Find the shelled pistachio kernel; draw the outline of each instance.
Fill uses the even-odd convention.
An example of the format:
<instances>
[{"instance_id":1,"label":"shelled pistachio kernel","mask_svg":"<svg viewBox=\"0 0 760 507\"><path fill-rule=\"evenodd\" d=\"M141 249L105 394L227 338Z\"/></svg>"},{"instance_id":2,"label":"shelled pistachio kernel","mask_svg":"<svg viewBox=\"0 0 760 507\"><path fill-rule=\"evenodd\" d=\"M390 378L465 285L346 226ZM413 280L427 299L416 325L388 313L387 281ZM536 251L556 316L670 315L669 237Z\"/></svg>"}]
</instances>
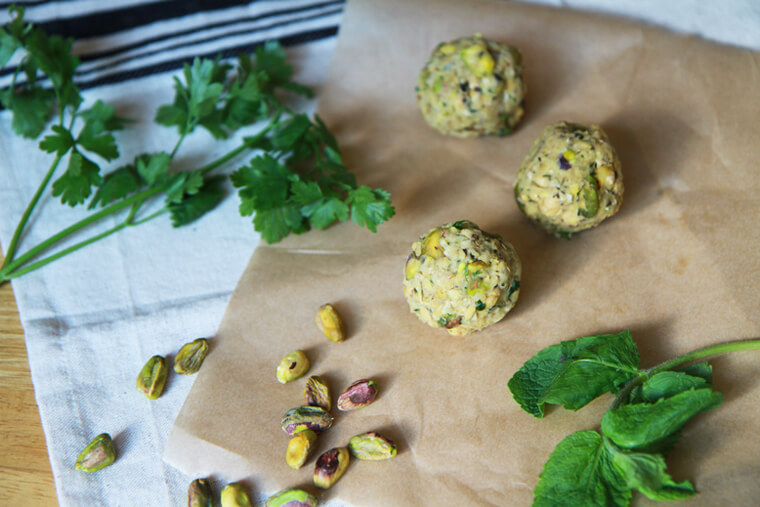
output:
<instances>
[{"instance_id":1,"label":"shelled pistachio kernel","mask_svg":"<svg viewBox=\"0 0 760 507\"><path fill-rule=\"evenodd\" d=\"M187 502L188 507L213 507L213 500L210 485L207 479L203 478L199 478L192 481L188 487Z\"/></svg>"},{"instance_id":2,"label":"shelled pistachio kernel","mask_svg":"<svg viewBox=\"0 0 760 507\"><path fill-rule=\"evenodd\" d=\"M322 489L328 489L338 481L344 473L348 466L350 458L349 450L345 447L337 447L324 452L316 461L313 477L314 485Z\"/></svg>"},{"instance_id":3,"label":"shelled pistachio kernel","mask_svg":"<svg viewBox=\"0 0 760 507\"><path fill-rule=\"evenodd\" d=\"M397 453L397 445L390 440L376 432L367 432L350 438L348 446L352 456L362 460L383 460L393 458Z\"/></svg>"},{"instance_id":4,"label":"shelled pistachio kernel","mask_svg":"<svg viewBox=\"0 0 760 507\"><path fill-rule=\"evenodd\" d=\"M297 379L303 376L308 370L310 366L310 363L308 358L304 352L300 350L297 350L290 353L281 359L276 370L276 377L279 382L283 384Z\"/></svg>"},{"instance_id":5,"label":"shelled pistachio kernel","mask_svg":"<svg viewBox=\"0 0 760 507\"><path fill-rule=\"evenodd\" d=\"M317 438L316 434L313 430L305 429L294 434L289 440L286 452L286 462L292 469L299 469L304 465L313 449Z\"/></svg>"},{"instance_id":6,"label":"shelled pistachio kernel","mask_svg":"<svg viewBox=\"0 0 760 507\"><path fill-rule=\"evenodd\" d=\"M175 357L174 362L174 371L179 374L194 374L198 372L209 350L208 340L204 338L199 338L189 343L183 345Z\"/></svg>"},{"instance_id":7,"label":"shelled pistachio kernel","mask_svg":"<svg viewBox=\"0 0 760 507\"><path fill-rule=\"evenodd\" d=\"M273 495L266 500L264 507L316 507L318 503L317 498L303 490L295 488L291 489L283 490Z\"/></svg>"},{"instance_id":8,"label":"shelled pistachio kernel","mask_svg":"<svg viewBox=\"0 0 760 507\"><path fill-rule=\"evenodd\" d=\"M155 400L161 396L167 378L168 370L165 358L159 355L155 355L148 360L141 370L137 378L136 383L137 389L145 395L148 399Z\"/></svg>"},{"instance_id":9,"label":"shelled pistachio kernel","mask_svg":"<svg viewBox=\"0 0 760 507\"><path fill-rule=\"evenodd\" d=\"M331 401L329 389L323 378L319 376L311 376L307 381L304 390L304 394L307 405L320 407L327 411L331 410Z\"/></svg>"},{"instance_id":10,"label":"shelled pistachio kernel","mask_svg":"<svg viewBox=\"0 0 760 507\"><path fill-rule=\"evenodd\" d=\"M221 507L251 507L251 502L243 486L240 483L234 482L226 485L221 492Z\"/></svg>"},{"instance_id":11,"label":"shelled pistachio kernel","mask_svg":"<svg viewBox=\"0 0 760 507\"><path fill-rule=\"evenodd\" d=\"M318 433L324 431L330 427L333 422L333 418L330 413L319 407L307 406L300 406L290 410L282 417L281 426L283 431L292 436L300 431L308 429Z\"/></svg>"},{"instance_id":12,"label":"shelled pistachio kernel","mask_svg":"<svg viewBox=\"0 0 760 507\"><path fill-rule=\"evenodd\" d=\"M338 397L337 404L338 409L342 411L354 410L368 405L374 401L377 395L377 387L374 381L367 379L362 379L353 383Z\"/></svg>"},{"instance_id":13,"label":"shelled pistachio kernel","mask_svg":"<svg viewBox=\"0 0 760 507\"><path fill-rule=\"evenodd\" d=\"M342 320L334 307L330 304L326 304L319 307L315 318L316 323L319 328L327 338L334 342L341 342L345 340L344 326Z\"/></svg>"},{"instance_id":14,"label":"shelled pistachio kernel","mask_svg":"<svg viewBox=\"0 0 760 507\"><path fill-rule=\"evenodd\" d=\"M110 465L115 461L116 455L111 436L107 433L102 433L94 438L79 455L75 463L75 468L85 472L92 473L102 469Z\"/></svg>"}]
</instances>

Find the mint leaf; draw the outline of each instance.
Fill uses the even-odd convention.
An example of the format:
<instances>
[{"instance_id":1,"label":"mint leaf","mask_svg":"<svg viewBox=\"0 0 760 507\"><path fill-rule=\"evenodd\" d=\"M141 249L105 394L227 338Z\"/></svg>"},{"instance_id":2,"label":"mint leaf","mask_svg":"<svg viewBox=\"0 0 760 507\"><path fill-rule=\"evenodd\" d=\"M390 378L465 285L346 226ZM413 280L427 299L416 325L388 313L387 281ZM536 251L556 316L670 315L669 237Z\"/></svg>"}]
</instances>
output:
<instances>
[{"instance_id":1,"label":"mint leaf","mask_svg":"<svg viewBox=\"0 0 760 507\"><path fill-rule=\"evenodd\" d=\"M697 494L697 492L693 485L688 481L676 482L671 479L667 479L663 484L661 488L657 490L653 490L645 487L640 487L638 490L652 500L666 501L681 500L689 498Z\"/></svg>"},{"instance_id":2,"label":"mint leaf","mask_svg":"<svg viewBox=\"0 0 760 507\"><path fill-rule=\"evenodd\" d=\"M224 196L224 191L222 185L223 177L217 176L205 180L200 187L195 187L195 183L190 184L192 189L192 193L188 193L181 201L170 203L168 207L170 213L173 227L178 227L193 222L217 206ZM196 181L196 175L191 175L186 181Z\"/></svg>"},{"instance_id":3,"label":"mint leaf","mask_svg":"<svg viewBox=\"0 0 760 507\"><path fill-rule=\"evenodd\" d=\"M544 416L543 406L547 403L563 405L569 410L577 410L605 392L617 392L618 386L638 375L639 354L628 330L619 333L584 337L545 348L524 364L507 384L515 399L525 411L539 418Z\"/></svg>"},{"instance_id":4,"label":"mint leaf","mask_svg":"<svg viewBox=\"0 0 760 507\"><path fill-rule=\"evenodd\" d=\"M57 152L57 155L62 156L70 149L74 146L74 140L68 130L58 125L54 125L52 128L54 134L46 136L43 139L39 144L39 148L49 153Z\"/></svg>"},{"instance_id":5,"label":"mint leaf","mask_svg":"<svg viewBox=\"0 0 760 507\"><path fill-rule=\"evenodd\" d=\"M533 507L580 506L588 507L627 506L631 498L629 489L612 465L609 454L605 448L602 437L596 431L579 431L568 436L559 443L544 466L539 482L534 491Z\"/></svg>"},{"instance_id":6,"label":"mint leaf","mask_svg":"<svg viewBox=\"0 0 760 507\"><path fill-rule=\"evenodd\" d=\"M642 401L649 402L655 402L659 399L673 396L684 391L694 388L706 387L707 383L705 379L700 377L690 376L683 372L669 371L657 373L642 385Z\"/></svg>"},{"instance_id":7,"label":"mint leaf","mask_svg":"<svg viewBox=\"0 0 760 507\"><path fill-rule=\"evenodd\" d=\"M105 175L101 184L95 194L88 207L90 209L97 207L98 205L105 206L117 200L125 197L139 188L139 176L136 171L134 165L127 165L119 168Z\"/></svg>"},{"instance_id":8,"label":"mint leaf","mask_svg":"<svg viewBox=\"0 0 760 507\"><path fill-rule=\"evenodd\" d=\"M351 217L354 222L361 226L365 227L375 233L377 226L388 220L395 214L395 210L391 204L390 199L390 194L382 189L373 189L364 185L356 189L350 190L347 203L351 208Z\"/></svg>"},{"instance_id":9,"label":"mint leaf","mask_svg":"<svg viewBox=\"0 0 760 507\"><path fill-rule=\"evenodd\" d=\"M708 362L704 361L704 362L695 363L678 369L678 371L681 371L691 376L695 377L699 377L705 380L707 384L712 384L712 366Z\"/></svg>"},{"instance_id":10,"label":"mint leaf","mask_svg":"<svg viewBox=\"0 0 760 507\"><path fill-rule=\"evenodd\" d=\"M652 499L672 500L686 498L697 493L694 488L687 480L677 484L666 472L666 465L664 457L660 454L643 453L624 450L605 438L605 448L611 457L612 465L624 479L628 489L636 489Z\"/></svg>"},{"instance_id":11,"label":"mint leaf","mask_svg":"<svg viewBox=\"0 0 760 507\"><path fill-rule=\"evenodd\" d=\"M98 165L82 155L79 151L73 150L69 158L69 163L66 172L52 184L53 196L61 196L61 202L72 206L83 203L91 193L91 188L100 184L101 180Z\"/></svg>"},{"instance_id":12,"label":"mint leaf","mask_svg":"<svg viewBox=\"0 0 760 507\"><path fill-rule=\"evenodd\" d=\"M691 389L667 398L660 399L654 403L640 403L629 405L624 405L616 409L608 411L602 419L601 426L602 433L618 445L624 448L633 449L645 448L663 439L678 432L686 422L698 413L715 408L722 402L722 394L707 388L701 389Z\"/></svg>"}]
</instances>

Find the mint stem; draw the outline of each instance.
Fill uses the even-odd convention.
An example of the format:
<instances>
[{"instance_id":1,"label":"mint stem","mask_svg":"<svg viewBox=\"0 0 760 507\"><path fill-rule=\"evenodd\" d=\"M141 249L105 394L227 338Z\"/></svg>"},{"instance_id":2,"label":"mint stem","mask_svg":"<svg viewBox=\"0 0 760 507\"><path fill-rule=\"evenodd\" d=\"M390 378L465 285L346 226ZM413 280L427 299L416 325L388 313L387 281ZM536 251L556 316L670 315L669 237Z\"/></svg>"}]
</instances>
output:
<instances>
[{"instance_id":1,"label":"mint stem","mask_svg":"<svg viewBox=\"0 0 760 507\"><path fill-rule=\"evenodd\" d=\"M646 371L647 377L650 377L657 373L673 369L677 367L709 357L737 351L760 349L760 339L749 339L747 340L737 340L709 346L701 348L686 354L679 356L647 370Z\"/></svg>"},{"instance_id":2,"label":"mint stem","mask_svg":"<svg viewBox=\"0 0 760 507\"><path fill-rule=\"evenodd\" d=\"M620 406L634 389L648 380L655 375L664 371L671 370L684 365L710 357L732 352L750 350L760 350L760 339L750 339L746 340L737 340L704 347L676 357L649 369L640 371L638 376L627 382L618 394L612 404L610 410L614 410Z\"/></svg>"}]
</instances>

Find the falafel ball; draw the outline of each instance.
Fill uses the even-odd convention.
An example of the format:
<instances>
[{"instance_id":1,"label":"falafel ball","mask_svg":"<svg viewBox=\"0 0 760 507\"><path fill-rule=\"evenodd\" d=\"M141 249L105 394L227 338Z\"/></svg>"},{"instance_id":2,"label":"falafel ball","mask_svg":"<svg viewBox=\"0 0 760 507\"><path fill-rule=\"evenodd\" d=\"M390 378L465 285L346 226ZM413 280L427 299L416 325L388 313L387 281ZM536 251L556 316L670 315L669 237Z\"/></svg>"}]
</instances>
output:
<instances>
[{"instance_id":1,"label":"falafel ball","mask_svg":"<svg viewBox=\"0 0 760 507\"><path fill-rule=\"evenodd\" d=\"M586 126L562 121L544 128L521 165L516 178L514 193L518 206L527 217L551 234L561 237L569 237L575 233L594 227L617 212L621 206L624 187L620 160L606 133L597 125Z\"/></svg>"},{"instance_id":2,"label":"falafel ball","mask_svg":"<svg viewBox=\"0 0 760 507\"><path fill-rule=\"evenodd\" d=\"M486 39L480 33L474 35L439 44L420 73L416 90L418 105L429 125L441 133L461 137L510 134L523 115L526 88L523 79L522 55L515 47Z\"/></svg>"},{"instance_id":3,"label":"falafel ball","mask_svg":"<svg viewBox=\"0 0 760 507\"><path fill-rule=\"evenodd\" d=\"M464 220L436 227L413 244L405 268L404 292L411 311L431 327L444 328L452 335L465 335L484 328L501 320L514 306L519 296L521 272L521 263L513 247L498 236L483 231L470 221Z\"/></svg>"}]
</instances>

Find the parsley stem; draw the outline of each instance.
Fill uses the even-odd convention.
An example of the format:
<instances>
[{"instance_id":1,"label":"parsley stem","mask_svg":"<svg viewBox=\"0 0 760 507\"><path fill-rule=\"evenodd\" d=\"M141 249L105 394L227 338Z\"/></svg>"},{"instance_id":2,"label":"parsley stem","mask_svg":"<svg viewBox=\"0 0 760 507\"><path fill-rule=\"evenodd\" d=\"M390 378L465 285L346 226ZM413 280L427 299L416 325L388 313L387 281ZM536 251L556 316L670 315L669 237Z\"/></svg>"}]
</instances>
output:
<instances>
[{"instance_id":1,"label":"parsley stem","mask_svg":"<svg viewBox=\"0 0 760 507\"><path fill-rule=\"evenodd\" d=\"M183 132L176 142L174 147L170 155L170 158L173 159L179 148L185 138L187 134L187 132Z\"/></svg>"},{"instance_id":2,"label":"parsley stem","mask_svg":"<svg viewBox=\"0 0 760 507\"><path fill-rule=\"evenodd\" d=\"M58 259L100 240L125 228L141 225L159 216L168 210L164 207L141 220L134 222L126 220L111 228L86 240L84 240L61 251L15 271L0 276L0 280L5 281L18 277L42 267Z\"/></svg>"},{"instance_id":3,"label":"parsley stem","mask_svg":"<svg viewBox=\"0 0 760 507\"><path fill-rule=\"evenodd\" d=\"M12 262L18 245L18 242L27 223L42 194L45 190L57 167L61 160L62 155L58 154L55 158L33 197L27 206L15 230L8 248L3 266L3 269Z\"/></svg>"},{"instance_id":4,"label":"parsley stem","mask_svg":"<svg viewBox=\"0 0 760 507\"><path fill-rule=\"evenodd\" d=\"M271 130L276 124L276 119L280 117L278 116L254 136L249 138L244 139L242 144L225 155L198 169L203 175L213 170L239 155L247 149L249 149L253 146Z\"/></svg>"},{"instance_id":5,"label":"parsley stem","mask_svg":"<svg viewBox=\"0 0 760 507\"><path fill-rule=\"evenodd\" d=\"M60 258L119 231L129 225L125 221L116 226L95 236L86 240L82 241L63 250L15 271L2 275L2 280L9 280L40 268Z\"/></svg>"},{"instance_id":6,"label":"parsley stem","mask_svg":"<svg viewBox=\"0 0 760 507\"><path fill-rule=\"evenodd\" d=\"M83 219L62 230L23 254L13 261L2 268L0 275L7 279L11 277L11 273L15 276L15 270L28 262L41 253L72 234L105 217L166 190L167 186L165 183L148 189L102 209L102 210ZM124 222L124 226L130 225ZM86 245L82 244L79 248Z\"/></svg>"}]
</instances>

